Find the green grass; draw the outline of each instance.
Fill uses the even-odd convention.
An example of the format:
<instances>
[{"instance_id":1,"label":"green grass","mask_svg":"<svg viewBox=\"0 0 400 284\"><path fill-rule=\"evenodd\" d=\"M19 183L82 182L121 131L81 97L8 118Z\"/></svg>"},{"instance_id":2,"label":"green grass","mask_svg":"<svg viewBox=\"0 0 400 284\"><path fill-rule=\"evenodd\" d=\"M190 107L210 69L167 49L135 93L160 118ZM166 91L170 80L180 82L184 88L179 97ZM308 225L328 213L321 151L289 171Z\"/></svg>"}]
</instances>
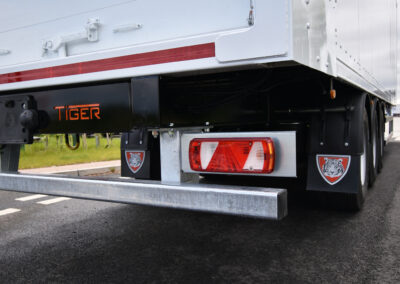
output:
<instances>
[{"instance_id":1,"label":"green grass","mask_svg":"<svg viewBox=\"0 0 400 284\"><path fill-rule=\"evenodd\" d=\"M55 134L48 136L48 146L46 147L44 142L45 136L41 136L41 142L35 142L31 145L25 145L21 150L19 169L26 169L44 167L56 166L100 161L115 160L120 159L120 138L113 138L110 147L106 148L107 142L106 138L100 138L100 143L99 147L96 147L96 142L95 138L87 138L87 149L84 150L82 138L81 140L81 144L78 150L73 151L67 148L64 141L64 136L62 135L57 144L57 138Z\"/></svg>"}]
</instances>

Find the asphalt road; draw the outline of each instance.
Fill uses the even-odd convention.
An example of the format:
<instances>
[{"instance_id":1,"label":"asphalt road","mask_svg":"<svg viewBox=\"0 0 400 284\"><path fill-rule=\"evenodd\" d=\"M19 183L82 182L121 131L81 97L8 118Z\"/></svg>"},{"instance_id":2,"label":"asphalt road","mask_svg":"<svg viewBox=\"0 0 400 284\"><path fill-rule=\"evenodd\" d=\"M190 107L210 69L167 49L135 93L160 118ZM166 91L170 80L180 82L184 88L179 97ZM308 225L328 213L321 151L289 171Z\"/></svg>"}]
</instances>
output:
<instances>
[{"instance_id":1,"label":"asphalt road","mask_svg":"<svg viewBox=\"0 0 400 284\"><path fill-rule=\"evenodd\" d=\"M400 141L400 137L398 142L393 142L386 146L384 168L367 198L364 210L356 214L311 207L304 204L304 200L292 201L288 218L280 222L276 222L175 210L70 199L47 204L53 197L46 196L25 201L15 199L32 195L0 191L0 283L27 283L60 282L95 283L112 282L157 283L162 282L177 283L218 283L225 282L244 283L291 282L302 283L400 283L400 275ZM22 210L11 214L6 208Z\"/></svg>"}]
</instances>

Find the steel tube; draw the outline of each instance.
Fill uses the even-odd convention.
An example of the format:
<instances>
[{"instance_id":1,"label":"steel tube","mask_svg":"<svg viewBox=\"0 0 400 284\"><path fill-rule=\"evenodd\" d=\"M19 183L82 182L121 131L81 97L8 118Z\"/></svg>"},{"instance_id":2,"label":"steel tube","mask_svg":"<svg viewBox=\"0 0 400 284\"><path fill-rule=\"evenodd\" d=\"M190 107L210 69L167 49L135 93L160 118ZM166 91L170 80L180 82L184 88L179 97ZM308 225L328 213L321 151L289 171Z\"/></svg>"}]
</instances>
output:
<instances>
[{"instance_id":1,"label":"steel tube","mask_svg":"<svg viewBox=\"0 0 400 284\"><path fill-rule=\"evenodd\" d=\"M203 184L162 184L158 182L138 182L114 180L99 180L54 176L48 176L6 173L0 173L0 189L5 190L31 193L35 193L86 199L157 206L237 215L279 220L287 215L287 193L285 189L279 189L252 187L226 186Z\"/></svg>"}]
</instances>

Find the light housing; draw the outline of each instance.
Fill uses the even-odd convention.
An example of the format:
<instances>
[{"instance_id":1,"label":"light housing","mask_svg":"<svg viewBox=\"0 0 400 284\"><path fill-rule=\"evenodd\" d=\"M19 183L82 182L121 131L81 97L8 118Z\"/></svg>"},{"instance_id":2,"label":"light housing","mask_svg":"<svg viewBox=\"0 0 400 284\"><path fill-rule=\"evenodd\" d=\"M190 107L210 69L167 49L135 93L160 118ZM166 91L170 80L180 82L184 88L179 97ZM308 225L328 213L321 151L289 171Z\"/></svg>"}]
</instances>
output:
<instances>
[{"instance_id":1,"label":"light housing","mask_svg":"<svg viewBox=\"0 0 400 284\"><path fill-rule=\"evenodd\" d=\"M263 138L196 138L191 140L189 147L189 158L190 166L193 171L235 174L268 174L273 172L275 163L275 152L273 140L268 137Z\"/></svg>"}]
</instances>

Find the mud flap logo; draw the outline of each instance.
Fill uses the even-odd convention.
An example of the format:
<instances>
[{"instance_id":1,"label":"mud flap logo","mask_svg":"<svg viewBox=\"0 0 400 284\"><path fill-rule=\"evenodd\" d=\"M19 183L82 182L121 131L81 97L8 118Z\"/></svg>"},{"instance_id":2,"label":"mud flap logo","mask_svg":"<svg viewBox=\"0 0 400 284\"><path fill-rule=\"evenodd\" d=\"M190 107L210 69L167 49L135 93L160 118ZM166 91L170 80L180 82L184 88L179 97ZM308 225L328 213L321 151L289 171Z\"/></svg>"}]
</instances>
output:
<instances>
[{"instance_id":1,"label":"mud flap logo","mask_svg":"<svg viewBox=\"0 0 400 284\"><path fill-rule=\"evenodd\" d=\"M317 155L316 158L317 166L320 173L323 178L328 184L333 185L341 181L347 173L350 166L351 156L326 155Z\"/></svg>"},{"instance_id":2,"label":"mud flap logo","mask_svg":"<svg viewBox=\"0 0 400 284\"><path fill-rule=\"evenodd\" d=\"M145 157L145 152L143 151L125 151L125 157L128 165L130 169L133 173L137 173L139 171L143 164Z\"/></svg>"}]
</instances>

